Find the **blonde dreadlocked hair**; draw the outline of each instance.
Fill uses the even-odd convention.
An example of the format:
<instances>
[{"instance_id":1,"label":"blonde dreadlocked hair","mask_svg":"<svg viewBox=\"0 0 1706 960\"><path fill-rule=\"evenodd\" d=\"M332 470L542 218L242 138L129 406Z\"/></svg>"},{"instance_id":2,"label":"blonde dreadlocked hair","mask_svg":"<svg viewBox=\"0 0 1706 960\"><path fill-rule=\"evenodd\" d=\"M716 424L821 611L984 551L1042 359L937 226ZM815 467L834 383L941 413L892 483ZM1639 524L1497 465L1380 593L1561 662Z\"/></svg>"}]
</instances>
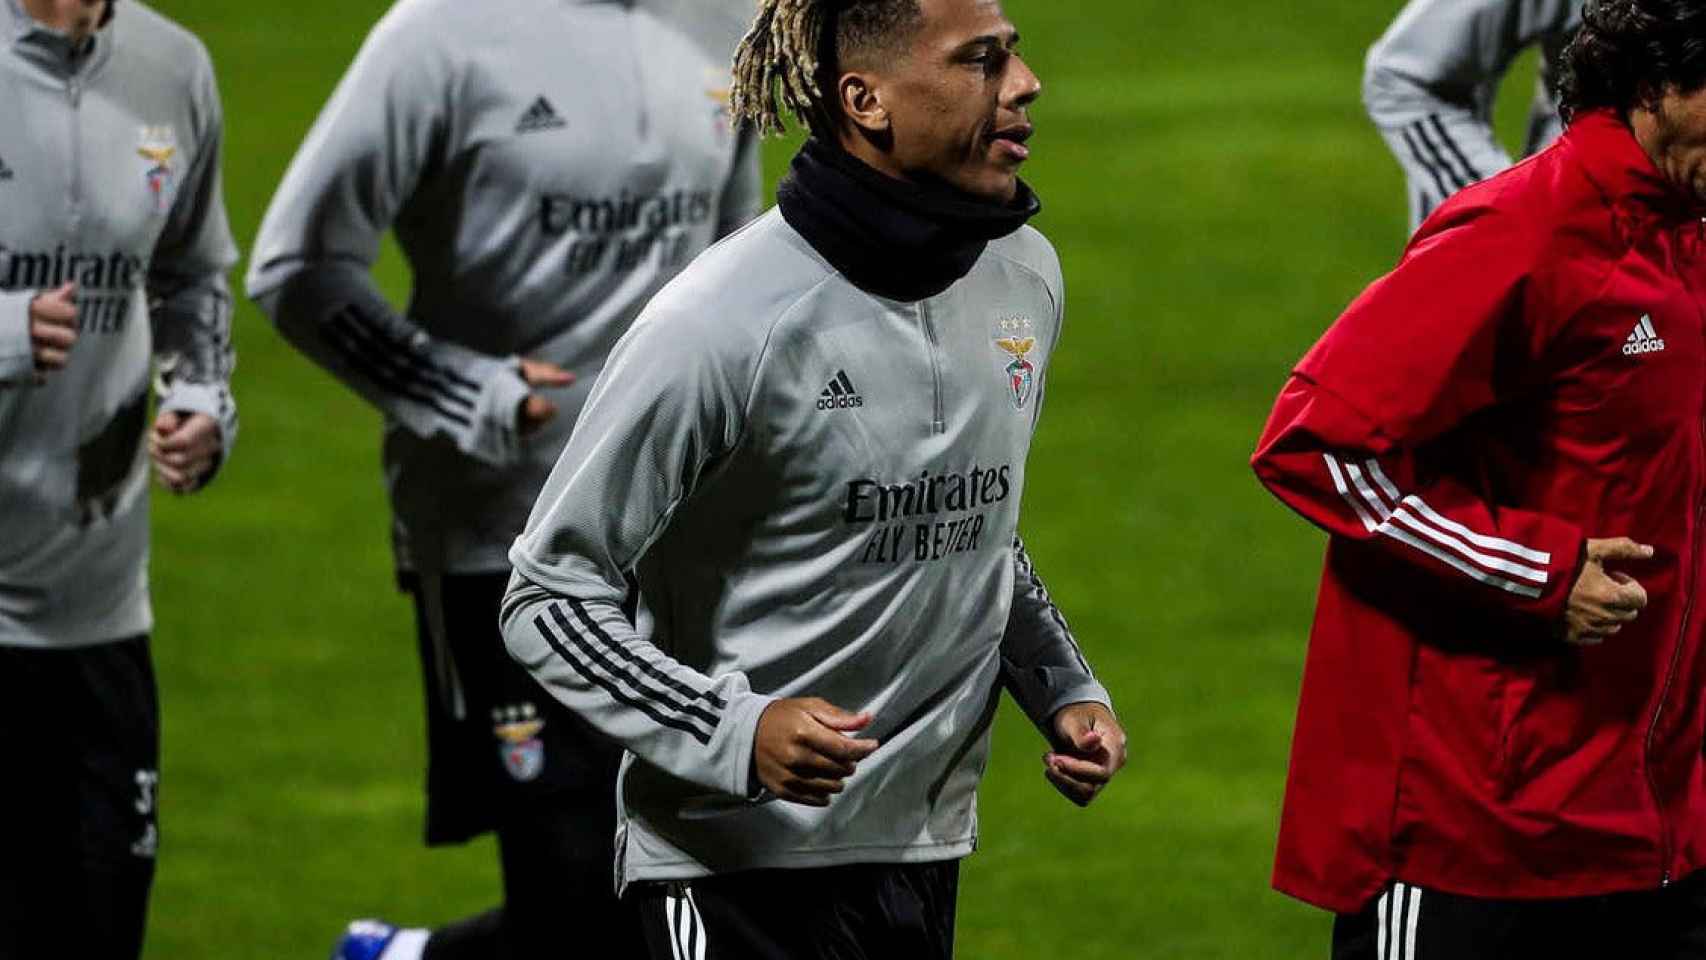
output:
<instances>
[{"instance_id":1,"label":"blonde dreadlocked hair","mask_svg":"<svg viewBox=\"0 0 1706 960\"><path fill-rule=\"evenodd\" d=\"M785 133L784 112L790 112L815 133L826 134L836 106L824 96L824 87L830 84L836 58L892 40L897 28L915 23L923 16L916 0L762 0L754 21L735 53L731 108L736 122L752 123L762 135Z\"/></svg>"}]
</instances>

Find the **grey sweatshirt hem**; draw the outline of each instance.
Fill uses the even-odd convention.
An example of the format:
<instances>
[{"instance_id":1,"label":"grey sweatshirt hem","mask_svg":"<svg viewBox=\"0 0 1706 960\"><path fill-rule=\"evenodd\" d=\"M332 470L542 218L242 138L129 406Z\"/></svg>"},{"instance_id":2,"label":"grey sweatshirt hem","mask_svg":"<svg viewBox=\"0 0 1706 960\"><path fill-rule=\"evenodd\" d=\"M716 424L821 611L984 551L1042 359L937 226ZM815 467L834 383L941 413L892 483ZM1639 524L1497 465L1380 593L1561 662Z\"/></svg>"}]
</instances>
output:
<instances>
[{"instance_id":1,"label":"grey sweatshirt hem","mask_svg":"<svg viewBox=\"0 0 1706 960\"><path fill-rule=\"evenodd\" d=\"M738 871L764 869L812 869L859 864L918 864L963 859L976 851L977 837L975 831L963 839L933 843L898 845L858 845L828 848L798 848L759 855L735 865L712 869L697 861L687 858L659 861L653 860L637 866L624 850L622 872L617 891L620 896L633 883L689 880ZM631 831L640 825L631 821L626 828Z\"/></svg>"},{"instance_id":2,"label":"grey sweatshirt hem","mask_svg":"<svg viewBox=\"0 0 1706 960\"><path fill-rule=\"evenodd\" d=\"M150 634L155 626L151 606L145 592L140 603L129 598L109 610L103 609L99 615L82 618L75 622L55 622L51 631L30 630L31 624L19 621L8 623L0 620L0 648L19 648L60 650L90 648Z\"/></svg>"}]
</instances>

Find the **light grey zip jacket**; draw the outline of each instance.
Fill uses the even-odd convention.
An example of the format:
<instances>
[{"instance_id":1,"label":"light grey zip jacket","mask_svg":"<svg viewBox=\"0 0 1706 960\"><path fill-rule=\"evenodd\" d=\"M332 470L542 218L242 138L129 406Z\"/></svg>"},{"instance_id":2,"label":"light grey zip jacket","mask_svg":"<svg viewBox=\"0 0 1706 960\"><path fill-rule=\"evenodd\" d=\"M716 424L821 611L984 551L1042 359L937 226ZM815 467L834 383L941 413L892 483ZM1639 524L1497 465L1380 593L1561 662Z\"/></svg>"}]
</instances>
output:
<instances>
[{"instance_id":1,"label":"light grey zip jacket","mask_svg":"<svg viewBox=\"0 0 1706 960\"><path fill-rule=\"evenodd\" d=\"M230 337L230 298L225 275L237 259L220 192L221 111L209 55L195 37L140 3L125 0L86 51L74 56L67 38L40 25L14 0L0 0L0 101L8 112L0 130L0 573L0 646L73 647L124 639L152 629L147 581L149 473L144 442L151 364L158 359L157 389L163 409L206 414L219 421L226 456L236 440L237 419L228 383L234 362ZM66 367L35 383L28 313L36 295L70 281L77 282L79 337Z\"/></svg>"},{"instance_id":2,"label":"light grey zip jacket","mask_svg":"<svg viewBox=\"0 0 1706 960\"><path fill-rule=\"evenodd\" d=\"M1435 207L1461 188L1504 170L1513 161L1495 137L1492 122L1497 90L1512 62L1529 46L1541 46L1542 66L1531 106L1525 156L1550 144L1563 131L1557 105L1555 68L1563 48L1580 23L1582 0L1410 0L1367 55L1362 93L1367 111L1405 172L1409 193L1412 232Z\"/></svg>"},{"instance_id":3,"label":"light grey zip jacket","mask_svg":"<svg viewBox=\"0 0 1706 960\"><path fill-rule=\"evenodd\" d=\"M294 157L260 227L246 288L294 345L348 384L385 414L383 462L394 514L394 543L399 567L426 573L507 572L507 549L564 443L606 355L652 294L705 247L757 213L760 203L758 157L752 136L735 133L728 115L729 60L753 10L752 0L400 0L376 26ZM532 436L517 435L517 408L530 389L518 373L520 356L553 362L579 375L577 386L545 393L560 408L556 418ZM413 270L413 292L405 313L391 308L369 276L384 234L392 228Z\"/></svg>"},{"instance_id":4,"label":"light grey zip jacket","mask_svg":"<svg viewBox=\"0 0 1706 960\"><path fill-rule=\"evenodd\" d=\"M878 298L848 283L774 210L706 253L658 295L614 352L511 557L516 567L502 617L508 649L553 695L630 752L623 765L620 883L748 869L951 859L970 853L977 839L975 792L988 756L990 726L1003 683L1040 727L1070 702L1108 702L1016 537L1026 461L1062 319L1062 273L1049 243L1031 227L989 244L969 274L940 294L912 304ZM773 698L813 695L877 718L867 734L883 742L827 808L748 800L756 720ZM621 612L634 573L648 613L636 629Z\"/></svg>"}]
</instances>

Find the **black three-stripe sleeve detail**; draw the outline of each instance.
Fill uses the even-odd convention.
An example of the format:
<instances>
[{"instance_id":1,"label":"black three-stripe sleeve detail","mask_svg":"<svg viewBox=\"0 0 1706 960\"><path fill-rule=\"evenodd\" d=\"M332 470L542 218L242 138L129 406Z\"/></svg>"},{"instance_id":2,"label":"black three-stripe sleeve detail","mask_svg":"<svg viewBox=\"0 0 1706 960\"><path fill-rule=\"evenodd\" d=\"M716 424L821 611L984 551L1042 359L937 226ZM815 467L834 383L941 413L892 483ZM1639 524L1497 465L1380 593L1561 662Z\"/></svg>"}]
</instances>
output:
<instances>
[{"instance_id":1,"label":"black three-stripe sleeve detail","mask_svg":"<svg viewBox=\"0 0 1706 960\"><path fill-rule=\"evenodd\" d=\"M1414 161L1428 173L1442 197L1448 196L1453 192L1446 185L1438 172L1423 155L1411 130L1406 128L1400 134L1409 150Z\"/></svg>"},{"instance_id":2,"label":"black three-stripe sleeve detail","mask_svg":"<svg viewBox=\"0 0 1706 960\"><path fill-rule=\"evenodd\" d=\"M373 362L349 337L348 333L339 326L327 326L328 341L342 356L349 365L379 386L391 393L430 408L448 420L464 428L471 427L472 419L468 413L447 407L440 398L402 381L389 371Z\"/></svg>"},{"instance_id":3,"label":"black three-stripe sleeve detail","mask_svg":"<svg viewBox=\"0 0 1706 960\"><path fill-rule=\"evenodd\" d=\"M340 317L330 321L327 330L338 338L338 345L348 360L358 365L384 387L401 396L421 403L466 426L470 422L475 405L472 399L437 389L414 374L410 368L382 349L376 349L360 330Z\"/></svg>"},{"instance_id":4,"label":"black three-stripe sleeve detail","mask_svg":"<svg viewBox=\"0 0 1706 960\"><path fill-rule=\"evenodd\" d=\"M688 721L661 712L648 702L625 692L613 681L598 674L574 656L554 632L543 615L537 615L533 621L540 634L560 657L589 682L602 689L617 701L640 711L661 725L684 732L703 745L709 745L711 735ZM596 662L602 661L596 651L590 649L571 632L569 637Z\"/></svg>"},{"instance_id":5,"label":"black three-stripe sleeve detail","mask_svg":"<svg viewBox=\"0 0 1706 960\"><path fill-rule=\"evenodd\" d=\"M1477 182L1485 178L1470 162L1466 156L1459 148L1437 115L1430 115L1428 119L1435 131L1450 153L1461 166L1464 173L1470 182Z\"/></svg>"},{"instance_id":6,"label":"black three-stripe sleeve detail","mask_svg":"<svg viewBox=\"0 0 1706 960\"><path fill-rule=\"evenodd\" d=\"M1447 196L1470 184L1444 156L1428 134L1428 121L1419 118L1411 127L1416 135L1416 142L1421 143L1421 147L1431 161L1428 167L1443 174L1452 187Z\"/></svg>"},{"instance_id":7,"label":"black three-stripe sleeve detail","mask_svg":"<svg viewBox=\"0 0 1706 960\"><path fill-rule=\"evenodd\" d=\"M331 321L374 357L389 364L397 375L471 409L479 394L479 387L459 376L452 376L442 367L426 360L417 353L386 334L361 312L350 306L336 314Z\"/></svg>"},{"instance_id":8,"label":"black three-stripe sleeve detail","mask_svg":"<svg viewBox=\"0 0 1706 960\"><path fill-rule=\"evenodd\" d=\"M1424 150L1432 160L1432 166L1436 169L1441 170L1454 185L1454 189L1462 189L1470 184L1455 167L1450 164L1428 133L1425 121L1418 121L1411 128L1415 133Z\"/></svg>"},{"instance_id":9,"label":"black three-stripe sleeve detail","mask_svg":"<svg viewBox=\"0 0 1706 960\"><path fill-rule=\"evenodd\" d=\"M1051 618L1063 635L1081 669L1088 675L1094 675L1082 652L1063 615L1054 603L1030 559L1021 539L1016 537L1013 544L1013 549L1030 585L1045 606Z\"/></svg>"},{"instance_id":10,"label":"black three-stripe sleeve detail","mask_svg":"<svg viewBox=\"0 0 1706 960\"><path fill-rule=\"evenodd\" d=\"M418 361L427 371L453 384L478 392L481 386L450 367L436 363L421 355L418 349L405 338L385 329L382 325L375 323L371 317L356 304L347 304L345 312L352 316L384 343L396 351Z\"/></svg>"},{"instance_id":11,"label":"black three-stripe sleeve detail","mask_svg":"<svg viewBox=\"0 0 1706 960\"><path fill-rule=\"evenodd\" d=\"M651 663L612 639L588 612L581 601L572 598L568 600L578 617L599 641L661 685L687 698L690 703L703 700L718 710L724 709L728 704L711 690L698 691L657 668ZM704 713L703 718L715 725L717 717Z\"/></svg>"},{"instance_id":12,"label":"black three-stripe sleeve detail","mask_svg":"<svg viewBox=\"0 0 1706 960\"><path fill-rule=\"evenodd\" d=\"M592 645L569 621L558 603L547 607L551 617L572 642L615 678L626 683L640 694L685 717L702 722L714 731L721 719L698 702L701 698L719 710L727 704L708 691L700 694L666 674L608 636L586 612L578 601L570 601L578 617L602 644L603 651ZM612 652L633 665L655 682L649 685L604 654ZM671 690L686 698L685 702L679 702L669 694Z\"/></svg>"}]
</instances>

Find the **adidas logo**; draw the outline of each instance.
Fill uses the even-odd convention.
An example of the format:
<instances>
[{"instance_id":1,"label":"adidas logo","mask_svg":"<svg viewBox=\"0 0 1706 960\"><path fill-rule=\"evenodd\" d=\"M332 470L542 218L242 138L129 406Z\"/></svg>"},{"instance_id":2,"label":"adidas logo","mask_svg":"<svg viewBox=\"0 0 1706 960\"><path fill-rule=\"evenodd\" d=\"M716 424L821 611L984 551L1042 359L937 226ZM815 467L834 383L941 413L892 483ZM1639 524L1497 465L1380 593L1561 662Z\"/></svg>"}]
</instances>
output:
<instances>
[{"instance_id":1,"label":"adidas logo","mask_svg":"<svg viewBox=\"0 0 1706 960\"><path fill-rule=\"evenodd\" d=\"M566 127L566 121L559 116L546 98L541 94L522 115L516 126L516 134L522 134Z\"/></svg>"},{"instance_id":2,"label":"adidas logo","mask_svg":"<svg viewBox=\"0 0 1706 960\"><path fill-rule=\"evenodd\" d=\"M822 411L863 407L863 399L843 370L830 380L817 402L817 409Z\"/></svg>"},{"instance_id":3,"label":"adidas logo","mask_svg":"<svg viewBox=\"0 0 1706 960\"><path fill-rule=\"evenodd\" d=\"M11 181L14 177L14 172L10 167L6 165L3 159L0 159L0 182Z\"/></svg>"},{"instance_id":4,"label":"adidas logo","mask_svg":"<svg viewBox=\"0 0 1706 960\"><path fill-rule=\"evenodd\" d=\"M1622 349L1624 355L1631 356L1664 351L1666 342L1657 335L1649 315L1644 315L1633 329Z\"/></svg>"}]
</instances>

